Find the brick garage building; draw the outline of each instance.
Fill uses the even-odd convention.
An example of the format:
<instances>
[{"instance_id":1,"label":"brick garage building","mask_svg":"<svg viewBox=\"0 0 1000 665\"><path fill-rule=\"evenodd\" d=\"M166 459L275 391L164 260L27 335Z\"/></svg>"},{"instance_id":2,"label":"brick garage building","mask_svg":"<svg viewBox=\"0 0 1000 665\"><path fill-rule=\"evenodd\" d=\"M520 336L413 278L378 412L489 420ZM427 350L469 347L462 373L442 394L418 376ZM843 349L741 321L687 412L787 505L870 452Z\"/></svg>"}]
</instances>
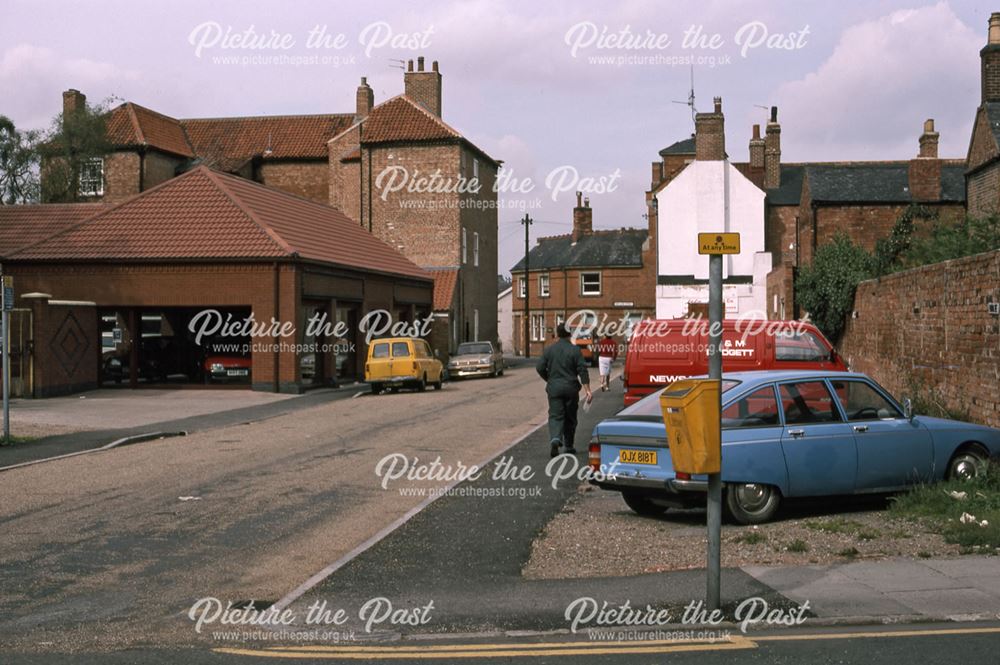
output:
<instances>
[{"instance_id":1,"label":"brick garage building","mask_svg":"<svg viewBox=\"0 0 1000 665\"><path fill-rule=\"evenodd\" d=\"M372 310L385 310L396 319L411 322L429 317L433 303L433 281L430 275L333 208L201 166L115 206L24 206L19 213L22 224L33 225L41 219L53 234L17 248L3 248L5 272L15 277L19 306L38 309L51 300L94 303L97 318L90 322L63 320L77 342L66 346L66 330L42 331L54 341L35 340L40 357L51 344L62 344L83 377L100 376L99 382L119 379L133 386L157 382L201 383L206 355L249 355L253 389L296 393L310 385L327 385L362 373L365 348L360 322ZM188 324L203 310L215 310L238 321L250 317L263 326L250 335L210 335L197 344ZM342 336L307 335L306 322L314 316L321 322L345 324ZM44 395L89 386L70 378L61 385L35 385L35 394ZM293 334L276 338L267 331L272 321L293 326ZM128 370L114 377L111 358Z\"/></svg>"},{"instance_id":2,"label":"brick garage building","mask_svg":"<svg viewBox=\"0 0 1000 665\"><path fill-rule=\"evenodd\" d=\"M511 268L513 280L513 353L524 355L524 308L526 291L528 299L530 349L531 355L538 355L553 337L556 324L568 320L576 312L587 310L593 313L597 323L624 321L631 323L655 316L654 288L655 268L649 268L655 254L647 229L593 230L593 209L578 191L577 204L573 211L573 230L571 234L540 238L528 256L528 271L525 275L524 258Z\"/></svg>"},{"instance_id":3,"label":"brick garage building","mask_svg":"<svg viewBox=\"0 0 1000 665\"><path fill-rule=\"evenodd\" d=\"M442 77L436 61L425 71L423 56L407 63L403 93L375 106L374 93L364 77L356 92L356 106L353 113L177 119L128 101L110 110L106 128L112 152L84 167L83 200L117 203L157 185L197 165L204 165L336 207L420 266L447 280L438 293L453 296L435 310L434 348L446 355L464 340L496 340L497 208L496 177L501 164L442 120ZM411 179L438 173L448 183L475 180L479 188L433 192L392 191L383 173L405 173ZM86 97L73 89L63 92L63 114L65 118L86 106Z\"/></svg>"}]
</instances>

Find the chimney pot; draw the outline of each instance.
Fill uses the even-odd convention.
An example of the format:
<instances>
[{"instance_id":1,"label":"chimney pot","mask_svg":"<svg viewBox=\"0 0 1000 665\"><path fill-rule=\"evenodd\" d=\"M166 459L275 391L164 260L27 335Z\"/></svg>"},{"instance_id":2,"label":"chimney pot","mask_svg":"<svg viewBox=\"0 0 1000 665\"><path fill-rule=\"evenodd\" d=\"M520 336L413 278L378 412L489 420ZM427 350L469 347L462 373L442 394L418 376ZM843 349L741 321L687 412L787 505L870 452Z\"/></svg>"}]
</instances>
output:
<instances>
[{"instance_id":1,"label":"chimney pot","mask_svg":"<svg viewBox=\"0 0 1000 665\"><path fill-rule=\"evenodd\" d=\"M410 59L409 61L408 59L407 71L411 72L414 71L414 63L412 59Z\"/></svg>"},{"instance_id":2,"label":"chimney pot","mask_svg":"<svg viewBox=\"0 0 1000 665\"><path fill-rule=\"evenodd\" d=\"M927 133L934 132L934 119L927 119L924 124L924 132Z\"/></svg>"},{"instance_id":3,"label":"chimney pot","mask_svg":"<svg viewBox=\"0 0 1000 665\"><path fill-rule=\"evenodd\" d=\"M417 67L418 71L424 71L424 57L420 55L417 59Z\"/></svg>"},{"instance_id":4,"label":"chimney pot","mask_svg":"<svg viewBox=\"0 0 1000 665\"><path fill-rule=\"evenodd\" d=\"M582 192L578 191L577 190L576 195L577 207L582 207Z\"/></svg>"},{"instance_id":5,"label":"chimney pot","mask_svg":"<svg viewBox=\"0 0 1000 665\"><path fill-rule=\"evenodd\" d=\"M439 71L439 67L438 62L436 60L432 62L432 71L437 72Z\"/></svg>"},{"instance_id":6,"label":"chimney pot","mask_svg":"<svg viewBox=\"0 0 1000 665\"><path fill-rule=\"evenodd\" d=\"M584 207L586 208L590 208L589 197L585 197L587 198L584 198Z\"/></svg>"},{"instance_id":7,"label":"chimney pot","mask_svg":"<svg viewBox=\"0 0 1000 665\"><path fill-rule=\"evenodd\" d=\"M990 15L989 23L988 44L1000 44L1000 12L995 12Z\"/></svg>"},{"instance_id":8,"label":"chimney pot","mask_svg":"<svg viewBox=\"0 0 1000 665\"><path fill-rule=\"evenodd\" d=\"M752 138L755 139L760 139L760 125L755 123L752 127Z\"/></svg>"},{"instance_id":9,"label":"chimney pot","mask_svg":"<svg viewBox=\"0 0 1000 665\"><path fill-rule=\"evenodd\" d=\"M770 118L765 131L764 164L764 189L772 189L780 187L781 179L780 159L781 151L780 141L781 129L777 119L777 107L772 105Z\"/></svg>"},{"instance_id":10,"label":"chimney pot","mask_svg":"<svg viewBox=\"0 0 1000 665\"><path fill-rule=\"evenodd\" d=\"M777 123L778 121L777 114L778 116L778 110L777 106L772 106L770 112L770 123Z\"/></svg>"},{"instance_id":11,"label":"chimney pot","mask_svg":"<svg viewBox=\"0 0 1000 665\"><path fill-rule=\"evenodd\" d=\"M923 132L919 139L919 149L918 158L925 158L938 159L938 144L939 136L938 132L934 131L934 119L927 119L924 123Z\"/></svg>"},{"instance_id":12,"label":"chimney pot","mask_svg":"<svg viewBox=\"0 0 1000 665\"><path fill-rule=\"evenodd\" d=\"M714 97L714 113L722 113L722 97Z\"/></svg>"}]
</instances>

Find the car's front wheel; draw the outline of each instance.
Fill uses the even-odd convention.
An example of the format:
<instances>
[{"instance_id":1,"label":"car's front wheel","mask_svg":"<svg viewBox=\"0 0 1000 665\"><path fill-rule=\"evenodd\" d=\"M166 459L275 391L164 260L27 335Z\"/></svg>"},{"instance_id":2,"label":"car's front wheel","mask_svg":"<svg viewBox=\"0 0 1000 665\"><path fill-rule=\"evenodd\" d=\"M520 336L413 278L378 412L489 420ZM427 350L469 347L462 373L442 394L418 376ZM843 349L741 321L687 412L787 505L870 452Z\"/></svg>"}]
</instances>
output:
<instances>
[{"instance_id":1,"label":"car's front wheel","mask_svg":"<svg viewBox=\"0 0 1000 665\"><path fill-rule=\"evenodd\" d=\"M777 511L781 498L779 490L771 485L755 483L732 483L727 486L726 491L725 504L733 520L741 524L759 524L769 521Z\"/></svg>"},{"instance_id":2,"label":"car's front wheel","mask_svg":"<svg viewBox=\"0 0 1000 665\"><path fill-rule=\"evenodd\" d=\"M419 381L417 385L417 389L420 393L426 391L427 383L427 378L425 374Z\"/></svg>"},{"instance_id":3,"label":"car's front wheel","mask_svg":"<svg viewBox=\"0 0 1000 665\"><path fill-rule=\"evenodd\" d=\"M958 480L967 481L972 480L981 475L985 468L987 461L987 456L985 452L977 446L970 446L954 454L949 464L946 477L950 480Z\"/></svg>"},{"instance_id":4,"label":"car's front wheel","mask_svg":"<svg viewBox=\"0 0 1000 665\"><path fill-rule=\"evenodd\" d=\"M622 496L628 507L638 514L644 516L657 516L662 514L668 509L664 506L661 506L654 503L647 497L641 494L630 492L623 492Z\"/></svg>"}]
</instances>

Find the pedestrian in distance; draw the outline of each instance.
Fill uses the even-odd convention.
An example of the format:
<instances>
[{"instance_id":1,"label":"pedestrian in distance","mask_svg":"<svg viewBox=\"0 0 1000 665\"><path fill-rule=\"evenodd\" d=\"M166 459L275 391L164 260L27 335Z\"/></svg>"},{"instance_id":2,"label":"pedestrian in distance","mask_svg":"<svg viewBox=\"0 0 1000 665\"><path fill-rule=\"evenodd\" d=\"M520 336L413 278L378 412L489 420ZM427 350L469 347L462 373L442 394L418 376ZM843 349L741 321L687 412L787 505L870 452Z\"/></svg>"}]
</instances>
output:
<instances>
[{"instance_id":1,"label":"pedestrian in distance","mask_svg":"<svg viewBox=\"0 0 1000 665\"><path fill-rule=\"evenodd\" d=\"M610 391L610 376L611 364L617 357L617 344L610 334L606 334L599 342L597 346L599 366L599 370L601 381L601 391Z\"/></svg>"},{"instance_id":2,"label":"pedestrian in distance","mask_svg":"<svg viewBox=\"0 0 1000 665\"><path fill-rule=\"evenodd\" d=\"M586 362L579 347L570 340L570 334L565 325L561 323L557 326L557 342L545 348L537 364L536 369L541 378L546 381L546 392L548 397L549 415L548 425L551 457L557 457L560 446L565 446L564 453L575 454L575 434L581 387L585 392L585 399L589 405L593 398L589 383L589 375Z\"/></svg>"}]
</instances>

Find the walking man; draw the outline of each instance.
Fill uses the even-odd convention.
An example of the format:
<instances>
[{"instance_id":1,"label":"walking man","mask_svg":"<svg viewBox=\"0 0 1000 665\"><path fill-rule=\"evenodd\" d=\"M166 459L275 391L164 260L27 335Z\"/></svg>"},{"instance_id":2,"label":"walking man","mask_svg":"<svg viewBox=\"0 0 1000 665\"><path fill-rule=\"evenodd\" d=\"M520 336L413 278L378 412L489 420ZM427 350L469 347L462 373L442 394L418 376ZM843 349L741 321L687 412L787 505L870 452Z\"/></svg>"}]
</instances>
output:
<instances>
[{"instance_id":1,"label":"walking man","mask_svg":"<svg viewBox=\"0 0 1000 665\"><path fill-rule=\"evenodd\" d=\"M572 343L569 332L561 322L557 327L558 341L545 349L536 367L537 372L546 383L549 408L549 417L550 457L557 457L560 445L565 445L564 453L575 454L575 435L580 388L584 388L588 403L592 398L587 365L578 346Z\"/></svg>"}]
</instances>

